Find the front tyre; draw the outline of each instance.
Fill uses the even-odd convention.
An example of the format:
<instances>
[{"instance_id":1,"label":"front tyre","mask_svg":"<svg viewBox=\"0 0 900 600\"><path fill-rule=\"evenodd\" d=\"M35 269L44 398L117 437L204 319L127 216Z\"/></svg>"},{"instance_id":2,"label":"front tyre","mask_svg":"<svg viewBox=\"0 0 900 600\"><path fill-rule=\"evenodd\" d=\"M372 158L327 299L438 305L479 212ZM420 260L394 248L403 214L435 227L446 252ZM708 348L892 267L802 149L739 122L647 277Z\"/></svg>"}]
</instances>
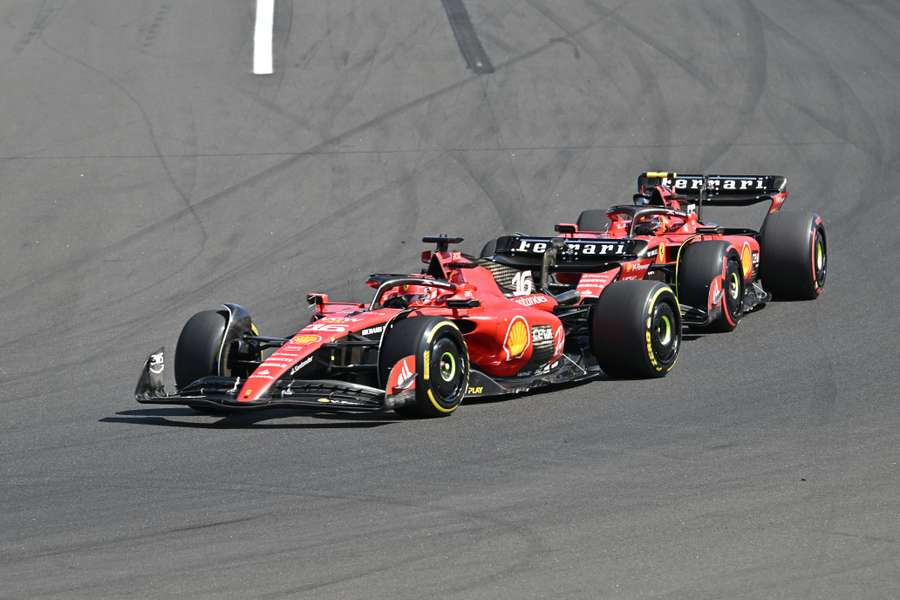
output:
<instances>
[{"instance_id":1,"label":"front tyre","mask_svg":"<svg viewBox=\"0 0 900 600\"><path fill-rule=\"evenodd\" d=\"M827 273L827 241L823 221L818 215L811 213L777 213L768 214L761 232L760 273L764 288L772 293L777 299L792 300L809 300L817 298L823 289Z\"/></svg>"},{"instance_id":2,"label":"front tyre","mask_svg":"<svg viewBox=\"0 0 900 600\"><path fill-rule=\"evenodd\" d=\"M226 311L207 310L193 315L183 327L177 343L174 360L176 385L179 390L194 381L203 377L221 375L220 362L228 316Z\"/></svg>"},{"instance_id":3,"label":"front tyre","mask_svg":"<svg viewBox=\"0 0 900 600\"><path fill-rule=\"evenodd\" d=\"M235 353L240 336L257 332L247 313L244 317L246 321L242 326L240 319L229 328L229 310L205 310L192 316L184 326L177 342L174 361L176 386L179 390L201 378L209 376L247 376L249 367L236 365L235 361L245 357L259 360L258 352L252 356L245 356ZM197 412L207 414L220 412L211 408L192 408Z\"/></svg>"},{"instance_id":4,"label":"front tyre","mask_svg":"<svg viewBox=\"0 0 900 600\"><path fill-rule=\"evenodd\" d=\"M631 377L648 378L665 376L674 366L680 349L682 325L678 302L672 289L662 282L646 280L616 281L603 291L591 312L591 348L600 366L607 375L614 377Z\"/></svg>"},{"instance_id":5,"label":"front tyre","mask_svg":"<svg viewBox=\"0 0 900 600\"><path fill-rule=\"evenodd\" d=\"M436 317L413 317L393 322L384 334L378 362L381 381L385 386L391 370L398 361L409 355L414 355L416 371L414 404L394 410L399 414L406 416L429 417L449 416L457 409L466 392L469 372L469 358L462 334L452 321Z\"/></svg>"}]
</instances>

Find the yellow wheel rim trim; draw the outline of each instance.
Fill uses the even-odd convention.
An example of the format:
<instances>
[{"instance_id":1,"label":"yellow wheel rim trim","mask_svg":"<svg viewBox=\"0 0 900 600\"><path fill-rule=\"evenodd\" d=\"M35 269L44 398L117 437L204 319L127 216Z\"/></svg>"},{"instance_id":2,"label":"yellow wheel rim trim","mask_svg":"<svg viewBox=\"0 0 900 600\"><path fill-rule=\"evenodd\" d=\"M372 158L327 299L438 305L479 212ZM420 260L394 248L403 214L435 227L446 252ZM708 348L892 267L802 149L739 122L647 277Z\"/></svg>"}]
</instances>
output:
<instances>
[{"instance_id":1,"label":"yellow wheel rim trim","mask_svg":"<svg viewBox=\"0 0 900 600\"><path fill-rule=\"evenodd\" d=\"M443 368L440 369L441 378L447 382L451 381L455 375L456 369L456 364L455 357L448 351L441 354L441 363L443 364L444 359L448 358L450 369L449 373L446 377Z\"/></svg>"},{"instance_id":2,"label":"yellow wheel rim trim","mask_svg":"<svg viewBox=\"0 0 900 600\"><path fill-rule=\"evenodd\" d=\"M671 321L667 315L661 315L661 326L657 330L657 336L662 345L667 345L671 342L672 328Z\"/></svg>"}]
</instances>

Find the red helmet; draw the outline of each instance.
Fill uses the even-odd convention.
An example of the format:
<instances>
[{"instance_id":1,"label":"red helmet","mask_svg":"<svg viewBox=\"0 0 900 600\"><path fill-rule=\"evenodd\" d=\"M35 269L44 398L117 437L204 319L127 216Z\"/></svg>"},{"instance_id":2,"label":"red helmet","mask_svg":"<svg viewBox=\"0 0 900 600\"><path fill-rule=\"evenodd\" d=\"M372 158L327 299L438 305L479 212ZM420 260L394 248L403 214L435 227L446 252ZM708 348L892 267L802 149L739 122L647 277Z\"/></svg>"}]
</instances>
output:
<instances>
[{"instance_id":1,"label":"red helmet","mask_svg":"<svg viewBox=\"0 0 900 600\"><path fill-rule=\"evenodd\" d=\"M650 214L637 216L632 230L635 235L663 235L669 230L669 219L665 215L659 214Z\"/></svg>"}]
</instances>

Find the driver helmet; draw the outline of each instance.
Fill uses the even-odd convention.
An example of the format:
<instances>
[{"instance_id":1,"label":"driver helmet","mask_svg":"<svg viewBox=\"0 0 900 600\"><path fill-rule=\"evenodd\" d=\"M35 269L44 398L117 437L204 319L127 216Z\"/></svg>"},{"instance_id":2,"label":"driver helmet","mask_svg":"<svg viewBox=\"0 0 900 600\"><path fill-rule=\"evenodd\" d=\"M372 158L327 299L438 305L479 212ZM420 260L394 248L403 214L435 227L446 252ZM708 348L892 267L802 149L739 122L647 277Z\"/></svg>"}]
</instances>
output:
<instances>
[{"instance_id":1,"label":"driver helmet","mask_svg":"<svg viewBox=\"0 0 900 600\"><path fill-rule=\"evenodd\" d=\"M664 215L654 214L638 218L640 219L634 226L633 231L634 235L663 235L668 231L669 225L669 219Z\"/></svg>"}]
</instances>

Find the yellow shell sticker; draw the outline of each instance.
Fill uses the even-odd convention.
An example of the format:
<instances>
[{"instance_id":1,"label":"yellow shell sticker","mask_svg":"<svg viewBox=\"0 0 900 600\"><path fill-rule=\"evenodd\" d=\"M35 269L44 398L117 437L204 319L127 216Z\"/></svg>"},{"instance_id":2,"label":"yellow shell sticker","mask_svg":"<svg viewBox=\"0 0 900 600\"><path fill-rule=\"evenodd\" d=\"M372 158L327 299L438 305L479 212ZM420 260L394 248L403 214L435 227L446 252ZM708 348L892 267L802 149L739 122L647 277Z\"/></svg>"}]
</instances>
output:
<instances>
[{"instance_id":1,"label":"yellow shell sticker","mask_svg":"<svg viewBox=\"0 0 900 600\"><path fill-rule=\"evenodd\" d=\"M751 249L749 243L745 242L742 249L741 260L742 264L743 274L745 278L749 277L752 271L752 256Z\"/></svg>"},{"instance_id":2,"label":"yellow shell sticker","mask_svg":"<svg viewBox=\"0 0 900 600\"><path fill-rule=\"evenodd\" d=\"M520 317L516 317L509 326L504 344L504 348L506 349L508 358L517 358L523 355L530 343L530 335L528 326L525 320Z\"/></svg>"},{"instance_id":3,"label":"yellow shell sticker","mask_svg":"<svg viewBox=\"0 0 900 600\"><path fill-rule=\"evenodd\" d=\"M297 345L305 345L314 343L318 342L322 339L319 335L311 334L305 334L303 335L297 335L291 339L291 343Z\"/></svg>"}]
</instances>

